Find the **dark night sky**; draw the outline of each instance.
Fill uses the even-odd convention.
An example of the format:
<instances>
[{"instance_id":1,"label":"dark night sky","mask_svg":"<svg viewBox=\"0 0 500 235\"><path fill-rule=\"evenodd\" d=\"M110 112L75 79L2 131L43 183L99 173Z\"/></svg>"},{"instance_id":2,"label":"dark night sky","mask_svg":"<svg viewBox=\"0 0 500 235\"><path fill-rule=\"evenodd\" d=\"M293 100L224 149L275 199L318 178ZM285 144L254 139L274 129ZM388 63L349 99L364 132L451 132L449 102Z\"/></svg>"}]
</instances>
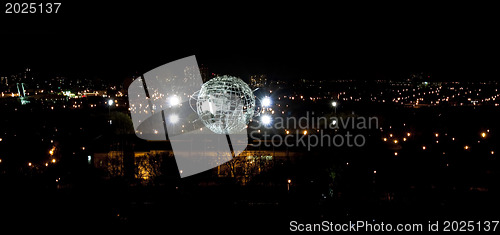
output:
<instances>
[{"instance_id":1,"label":"dark night sky","mask_svg":"<svg viewBox=\"0 0 500 235\"><path fill-rule=\"evenodd\" d=\"M288 79L303 77L319 77L327 79L350 78L397 78L409 72L429 71L438 79L445 80L462 79L499 80L496 72L498 65L498 38L495 34L495 16L482 11L487 8L472 9L468 6L448 6L432 10L419 6L402 6L398 9L379 6L302 5L290 3L286 5L273 5L245 3L224 8L220 5L192 3L188 4L150 4L139 2L102 3L97 1L64 1L60 14L46 16L6 15L2 12L0 35L2 50L0 58L0 73L9 73L28 65L46 73L60 73L75 76L85 76L119 80L136 73L142 73L168 62L190 55L196 55L199 63L207 65L210 71L244 76L255 73L266 73L275 78Z\"/></svg>"}]
</instances>

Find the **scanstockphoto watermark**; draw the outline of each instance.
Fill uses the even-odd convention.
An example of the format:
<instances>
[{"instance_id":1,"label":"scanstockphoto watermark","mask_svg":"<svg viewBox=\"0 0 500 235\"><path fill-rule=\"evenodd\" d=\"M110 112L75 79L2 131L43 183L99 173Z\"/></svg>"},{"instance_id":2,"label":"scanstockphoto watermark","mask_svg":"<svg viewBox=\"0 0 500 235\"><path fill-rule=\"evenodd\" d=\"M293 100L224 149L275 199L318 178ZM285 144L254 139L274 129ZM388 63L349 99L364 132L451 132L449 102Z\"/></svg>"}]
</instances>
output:
<instances>
[{"instance_id":1,"label":"scanstockphoto watermark","mask_svg":"<svg viewBox=\"0 0 500 235\"><path fill-rule=\"evenodd\" d=\"M277 117L270 121L262 122L258 122L258 126L251 128L250 135L252 142L251 146L256 147L264 146L269 147L275 146L276 147L284 145L288 147L305 147L309 150L316 147L363 147L366 143L366 137L362 134L354 134L356 130L378 129L378 117L367 117L357 116L339 117L335 116L327 117L322 116L320 117L314 116L314 112L311 113L307 112L305 116L297 118L295 117ZM346 131L341 133L336 133L338 129ZM267 130L273 130L271 135ZM264 132L260 131L264 128Z\"/></svg>"}]
</instances>

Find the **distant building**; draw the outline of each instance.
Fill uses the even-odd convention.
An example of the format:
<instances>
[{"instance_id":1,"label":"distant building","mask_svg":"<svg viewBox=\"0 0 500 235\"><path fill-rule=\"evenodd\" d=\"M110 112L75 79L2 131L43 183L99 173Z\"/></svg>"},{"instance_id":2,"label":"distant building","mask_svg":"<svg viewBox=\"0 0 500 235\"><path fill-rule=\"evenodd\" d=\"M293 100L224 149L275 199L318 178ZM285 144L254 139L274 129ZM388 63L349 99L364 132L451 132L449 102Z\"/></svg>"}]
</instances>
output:
<instances>
[{"instance_id":1,"label":"distant building","mask_svg":"<svg viewBox=\"0 0 500 235\"><path fill-rule=\"evenodd\" d=\"M267 76L264 74L260 75L254 75L250 76L250 86L252 89L259 88L266 86L268 84L267 80Z\"/></svg>"},{"instance_id":2,"label":"distant building","mask_svg":"<svg viewBox=\"0 0 500 235\"><path fill-rule=\"evenodd\" d=\"M5 87L9 86L8 85L8 78L7 76L4 76L0 77L0 86Z\"/></svg>"}]
</instances>

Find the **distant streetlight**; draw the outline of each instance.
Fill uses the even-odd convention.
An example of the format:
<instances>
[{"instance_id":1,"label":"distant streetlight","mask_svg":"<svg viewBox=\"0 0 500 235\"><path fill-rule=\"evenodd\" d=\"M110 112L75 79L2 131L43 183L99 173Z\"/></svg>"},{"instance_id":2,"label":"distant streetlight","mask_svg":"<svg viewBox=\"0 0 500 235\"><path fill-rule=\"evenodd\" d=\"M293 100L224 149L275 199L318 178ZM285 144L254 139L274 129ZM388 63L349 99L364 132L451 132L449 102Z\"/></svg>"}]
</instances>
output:
<instances>
[{"instance_id":1,"label":"distant streetlight","mask_svg":"<svg viewBox=\"0 0 500 235\"><path fill-rule=\"evenodd\" d=\"M108 105L108 116L110 116L110 111L112 104L113 106L114 101L111 99L109 99L107 103ZM109 122L111 126L111 118L109 121Z\"/></svg>"},{"instance_id":2,"label":"distant streetlight","mask_svg":"<svg viewBox=\"0 0 500 235\"><path fill-rule=\"evenodd\" d=\"M338 103L335 101L334 100L331 104L333 108L334 106L334 111L336 115L336 110Z\"/></svg>"}]
</instances>

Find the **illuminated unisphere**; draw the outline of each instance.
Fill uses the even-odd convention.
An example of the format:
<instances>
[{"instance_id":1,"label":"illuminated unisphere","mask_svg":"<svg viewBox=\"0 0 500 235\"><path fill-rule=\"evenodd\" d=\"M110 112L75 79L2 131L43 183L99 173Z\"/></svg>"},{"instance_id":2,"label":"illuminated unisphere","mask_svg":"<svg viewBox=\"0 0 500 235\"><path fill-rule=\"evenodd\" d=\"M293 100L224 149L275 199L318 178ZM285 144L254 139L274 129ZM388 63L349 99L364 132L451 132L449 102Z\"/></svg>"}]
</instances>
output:
<instances>
[{"instance_id":1,"label":"illuminated unisphere","mask_svg":"<svg viewBox=\"0 0 500 235\"><path fill-rule=\"evenodd\" d=\"M203 84L199 92L196 104L197 108L197 112L203 124L213 132L219 134L231 134L238 133L245 129L251 118L253 117L255 104L255 99L252 91L247 84L238 78L229 76L216 77Z\"/></svg>"}]
</instances>

